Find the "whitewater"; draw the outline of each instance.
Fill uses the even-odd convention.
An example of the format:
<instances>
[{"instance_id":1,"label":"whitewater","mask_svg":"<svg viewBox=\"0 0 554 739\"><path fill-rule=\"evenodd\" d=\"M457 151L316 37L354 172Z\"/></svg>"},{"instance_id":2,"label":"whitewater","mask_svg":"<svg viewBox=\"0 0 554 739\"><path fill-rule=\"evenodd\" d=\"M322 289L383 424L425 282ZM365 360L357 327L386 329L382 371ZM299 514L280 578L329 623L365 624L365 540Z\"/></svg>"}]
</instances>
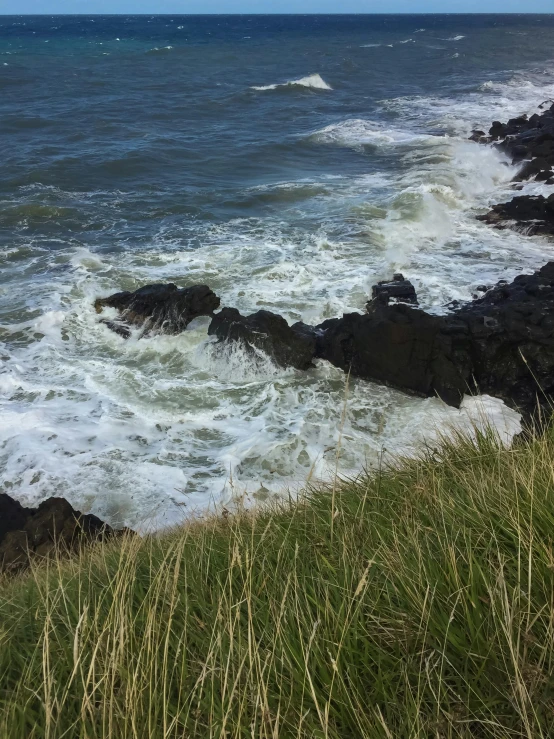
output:
<instances>
[{"instance_id":1,"label":"whitewater","mask_svg":"<svg viewBox=\"0 0 554 739\"><path fill-rule=\"evenodd\" d=\"M79 29L5 25L0 26L0 55L10 59L0 82L7 105L6 176L0 192L0 340L0 482L7 492L30 506L51 495L62 495L81 511L94 513L110 523L146 530L174 524L188 517L261 502L298 491L306 482L359 473L399 454L411 454L453 428L469 429L491 417L506 444L519 429L519 416L495 399L467 399L460 410L361 380L352 380L323 361L306 373L278 368L264 355L247 355L239 346L221 347L207 337L208 319L197 319L182 335L123 339L97 321L94 298L149 283L208 284L223 302L247 314L265 307L292 321L317 322L364 308L373 284L400 270L414 283L423 308L442 313L449 301L471 299L477 287L533 270L554 257L554 245L542 239L492 229L474 218L494 203L510 197L515 168L496 150L467 141L472 128L535 110L542 101L554 97L554 63L533 29L507 24L504 42L520 33L534 45L534 61L489 57L492 31L486 26L418 19L393 31L353 22L342 27L271 21L196 21L177 17L156 21L104 19L82 42ZM29 83L58 85L69 65L76 77L50 94L37 91L24 102ZM406 84L406 73L419 62L425 80ZM526 183L523 192L548 192L544 184ZM446 51L428 48L448 39ZM27 131L24 147L17 152L22 130ZM85 78L97 85L84 92Z\"/></svg>"}]
</instances>

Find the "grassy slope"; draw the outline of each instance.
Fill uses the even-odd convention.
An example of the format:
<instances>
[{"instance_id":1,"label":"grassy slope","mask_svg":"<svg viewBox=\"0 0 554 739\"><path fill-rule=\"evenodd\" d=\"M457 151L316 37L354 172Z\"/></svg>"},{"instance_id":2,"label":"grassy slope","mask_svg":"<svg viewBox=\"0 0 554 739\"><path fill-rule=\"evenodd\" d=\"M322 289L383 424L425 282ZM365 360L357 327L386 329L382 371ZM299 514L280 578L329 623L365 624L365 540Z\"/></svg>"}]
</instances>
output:
<instances>
[{"instance_id":1,"label":"grassy slope","mask_svg":"<svg viewBox=\"0 0 554 739\"><path fill-rule=\"evenodd\" d=\"M3 587L0 599L0 737L12 739L40 737L140 737L376 737L554 737L554 549L554 435L504 451L489 437L475 445L461 441L397 471L324 491L289 509L197 524L158 539L118 541L46 570L42 567Z\"/></svg>"}]
</instances>

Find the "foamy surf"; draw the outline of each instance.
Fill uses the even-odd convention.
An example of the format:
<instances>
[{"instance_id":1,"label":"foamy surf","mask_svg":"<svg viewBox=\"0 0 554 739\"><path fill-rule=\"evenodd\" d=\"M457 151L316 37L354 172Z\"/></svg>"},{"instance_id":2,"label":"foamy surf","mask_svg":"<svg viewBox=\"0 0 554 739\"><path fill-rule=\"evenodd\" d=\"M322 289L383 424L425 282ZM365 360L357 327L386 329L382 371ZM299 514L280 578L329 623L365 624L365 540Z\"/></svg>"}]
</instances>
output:
<instances>
[{"instance_id":1,"label":"foamy surf","mask_svg":"<svg viewBox=\"0 0 554 739\"><path fill-rule=\"evenodd\" d=\"M280 88L297 87L302 87L317 90L332 90L333 88L323 80L319 74L314 74L295 80L264 86L252 86L252 89L259 91L275 90Z\"/></svg>"},{"instance_id":2,"label":"foamy surf","mask_svg":"<svg viewBox=\"0 0 554 739\"><path fill-rule=\"evenodd\" d=\"M375 121L360 119L350 119L339 123L327 126L322 129L311 134L310 138L320 143L334 144L356 148L367 145L380 146L409 144L426 139L427 135L408 130L396 129Z\"/></svg>"},{"instance_id":3,"label":"foamy surf","mask_svg":"<svg viewBox=\"0 0 554 739\"><path fill-rule=\"evenodd\" d=\"M0 295L0 485L32 506L51 495L65 495L76 508L140 530L158 528L241 502L248 505L301 488L308 481L377 467L384 454L414 454L455 427L472 433L474 421L482 421L481 403L506 444L518 430L519 419L496 399L466 399L459 411L432 399L414 398L377 384L351 380L347 393L345 373L321 361L306 373L276 367L267 356L217 344L207 336L208 319L194 321L182 335L141 338L137 330L127 342L98 322L93 298L155 282L210 285L226 306L236 306L245 316L263 308L313 325L346 312L363 311L373 283L397 270L411 277L424 309L440 313L451 299L470 300L477 286L532 271L554 256L554 244L487 227L474 216L512 196L513 167L496 150L466 141L471 129L529 111L554 94L550 41L538 25L520 63L514 46L507 71L486 60L502 30L467 35L469 53L451 61L464 26L451 20L421 36L418 19L379 31L358 18L351 44L314 44L324 20L299 43L298 30L266 39L267 17L235 29L232 55L222 20L208 40L204 20L198 33L192 16L184 34L169 35L165 26L141 39L112 44L116 29L105 35L112 57L97 54L51 55L55 76L39 76L43 86L67 76L68 85L53 91L58 105L68 102L71 115L56 119L56 137L82 128L91 150L88 161L50 159L52 122L29 102L21 117L16 84L2 90L6 108L13 90L17 105L5 118L17 136L25 126L25 146L11 150L21 172L16 183L0 182L0 253L4 256ZM95 67L110 96L109 136L89 132L78 78L67 74L67 65L80 65L86 76ZM405 96L405 61L418 64L441 35L453 41L432 55L446 64L428 65L422 94ZM332 76L334 95L301 84L320 75L296 79L294 71L283 71L283 57L310 53L310 66ZM122 74L139 66L152 103L143 110L133 107L135 96L121 90ZM172 44L196 64L172 66L170 74L160 75L160 64L170 64L175 52L161 53L155 65L144 57L153 44ZM261 68L266 80L292 80L263 88L291 93L243 94ZM526 183L522 192L550 193L545 183ZM26 56L23 83L31 77L36 55ZM337 16L325 32L334 40L342 20ZM1 82L11 81L18 65L9 64ZM468 63L474 53L481 54L479 74ZM382 50L355 51L363 39ZM128 149L130 157L115 161L113 151ZM545 51L534 53L541 32Z\"/></svg>"}]
</instances>

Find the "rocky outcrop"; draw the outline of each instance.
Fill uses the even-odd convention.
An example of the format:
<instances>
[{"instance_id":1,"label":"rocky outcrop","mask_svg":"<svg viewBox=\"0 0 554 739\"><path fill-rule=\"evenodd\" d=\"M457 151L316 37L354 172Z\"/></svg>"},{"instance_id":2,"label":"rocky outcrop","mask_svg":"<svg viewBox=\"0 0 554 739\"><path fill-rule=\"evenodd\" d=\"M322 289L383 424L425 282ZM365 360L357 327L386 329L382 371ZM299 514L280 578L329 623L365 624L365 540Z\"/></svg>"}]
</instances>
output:
<instances>
[{"instance_id":1,"label":"rocky outcrop","mask_svg":"<svg viewBox=\"0 0 554 739\"><path fill-rule=\"evenodd\" d=\"M300 370L305 370L311 367L315 352L316 339L314 329L301 323L296 323L290 326L284 318L269 311L261 310L247 317L242 316L239 311L233 308L223 308L212 320L208 330L209 336L216 336L221 341L232 341L239 342L249 351L261 350L277 364L284 367L291 366Z\"/></svg>"},{"instance_id":2,"label":"rocky outcrop","mask_svg":"<svg viewBox=\"0 0 554 739\"><path fill-rule=\"evenodd\" d=\"M462 306L445 315L429 314L405 302L391 303L391 286L401 285L400 297L417 300L413 286L400 275L377 285L365 314L351 313L313 327L298 322L290 327L281 316L262 310L246 318L235 309L225 308L213 318L208 333L222 341L236 341L252 351L261 350L280 365L305 370L311 367L314 358L323 359L357 377L382 383L426 397L436 396L457 407L466 393L481 392L501 398L513 407L529 414L535 407L539 396L554 394L554 261L532 275L520 275L510 285L503 281L486 292L484 296Z\"/></svg>"},{"instance_id":3,"label":"rocky outcrop","mask_svg":"<svg viewBox=\"0 0 554 739\"><path fill-rule=\"evenodd\" d=\"M522 166L515 180L520 181L532 178L554 184L554 104L539 114L535 114L530 117L526 115L511 119L506 123L495 121L490 128L488 136L482 131L474 131L470 139L483 143L493 143L511 156L514 163L522 162Z\"/></svg>"},{"instance_id":4,"label":"rocky outcrop","mask_svg":"<svg viewBox=\"0 0 554 739\"><path fill-rule=\"evenodd\" d=\"M116 532L95 516L82 514L74 510L66 500L59 498L50 498L41 503L37 509L25 508L3 492L0 496L0 572L16 572L28 566L31 558L46 558L55 551L59 552L74 550L84 543L114 535Z\"/></svg>"},{"instance_id":5,"label":"rocky outcrop","mask_svg":"<svg viewBox=\"0 0 554 739\"><path fill-rule=\"evenodd\" d=\"M459 405L462 395L467 390L470 373L467 356L458 354L456 345L444 319L403 304L389 305L374 300L366 314L350 313L341 318L329 320L318 326L317 355L354 376L388 385L423 396L437 395L450 405Z\"/></svg>"},{"instance_id":6,"label":"rocky outcrop","mask_svg":"<svg viewBox=\"0 0 554 739\"><path fill-rule=\"evenodd\" d=\"M539 398L554 393L554 261L532 275L520 275L510 284L500 284L478 299L449 314L442 316L431 315L406 305L387 305L377 299L369 304L367 314L347 314L343 318L326 321L318 327L317 355L355 376L384 383L425 396L437 395L450 405L458 406L465 392L478 391L502 398L510 405L528 413L533 411Z\"/></svg>"},{"instance_id":7,"label":"rocky outcrop","mask_svg":"<svg viewBox=\"0 0 554 739\"><path fill-rule=\"evenodd\" d=\"M207 285L197 285L179 289L174 283L147 285L133 292L120 292L105 298L100 298L95 301L96 312L100 313L106 307L116 308L120 314L120 320L104 320L107 326L125 338L130 335L129 325L142 327L144 333L159 332L175 334L184 330L192 320L200 316L211 316L220 304L220 300Z\"/></svg>"},{"instance_id":8,"label":"rocky outcrop","mask_svg":"<svg viewBox=\"0 0 554 739\"><path fill-rule=\"evenodd\" d=\"M554 104L541 114L535 114L529 118L525 115L510 120L505 124L495 121L490 129L488 137L483 131L474 131L470 139L483 143L491 143L512 156L513 163L521 163L520 168L513 182L520 182L531 179L554 186ZM554 196L524 196L514 197L511 201L494 206L487 214L477 218L498 228L512 228L528 235L540 234L545 235L554 235Z\"/></svg>"},{"instance_id":9,"label":"rocky outcrop","mask_svg":"<svg viewBox=\"0 0 554 739\"><path fill-rule=\"evenodd\" d=\"M548 197L540 196L518 196L506 203L495 205L490 212L477 218L497 228L514 228L528 235L540 234L554 236L554 193Z\"/></svg>"},{"instance_id":10,"label":"rocky outcrop","mask_svg":"<svg viewBox=\"0 0 554 739\"><path fill-rule=\"evenodd\" d=\"M415 286L400 273L395 273L392 280L386 281L381 281L372 287L372 300L376 299L386 304L395 303L404 303L418 306L418 301Z\"/></svg>"}]
</instances>

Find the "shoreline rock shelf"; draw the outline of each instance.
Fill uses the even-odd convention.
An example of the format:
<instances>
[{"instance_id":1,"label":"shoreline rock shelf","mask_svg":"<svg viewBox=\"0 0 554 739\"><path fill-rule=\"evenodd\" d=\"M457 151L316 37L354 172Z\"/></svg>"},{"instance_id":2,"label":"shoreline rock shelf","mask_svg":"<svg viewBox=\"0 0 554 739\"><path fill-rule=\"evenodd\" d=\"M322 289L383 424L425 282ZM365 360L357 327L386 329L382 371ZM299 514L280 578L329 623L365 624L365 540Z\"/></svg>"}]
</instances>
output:
<instances>
[{"instance_id":1,"label":"shoreline rock shelf","mask_svg":"<svg viewBox=\"0 0 554 739\"><path fill-rule=\"evenodd\" d=\"M534 196L516 196L511 201L496 205L486 214L477 216L477 219L500 229L510 228L521 231L524 235L543 235L554 236L554 193L547 197L542 195Z\"/></svg>"}]
</instances>

